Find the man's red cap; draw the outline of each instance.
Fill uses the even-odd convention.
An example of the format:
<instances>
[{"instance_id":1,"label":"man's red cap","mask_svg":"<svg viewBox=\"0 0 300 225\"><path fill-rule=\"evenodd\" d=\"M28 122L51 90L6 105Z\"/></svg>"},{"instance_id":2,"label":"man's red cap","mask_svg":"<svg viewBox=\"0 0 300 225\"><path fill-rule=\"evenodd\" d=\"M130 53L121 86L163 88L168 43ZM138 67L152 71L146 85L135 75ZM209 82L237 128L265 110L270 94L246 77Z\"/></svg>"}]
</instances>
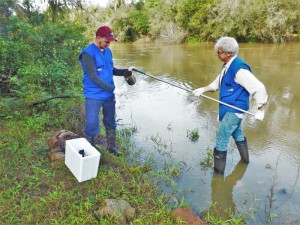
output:
<instances>
[{"instance_id":1,"label":"man's red cap","mask_svg":"<svg viewBox=\"0 0 300 225\"><path fill-rule=\"evenodd\" d=\"M96 32L96 37L98 36L103 37L107 39L107 41L114 41L117 39L114 36L114 35L111 29L107 26L101 26L101 28L100 26Z\"/></svg>"}]
</instances>

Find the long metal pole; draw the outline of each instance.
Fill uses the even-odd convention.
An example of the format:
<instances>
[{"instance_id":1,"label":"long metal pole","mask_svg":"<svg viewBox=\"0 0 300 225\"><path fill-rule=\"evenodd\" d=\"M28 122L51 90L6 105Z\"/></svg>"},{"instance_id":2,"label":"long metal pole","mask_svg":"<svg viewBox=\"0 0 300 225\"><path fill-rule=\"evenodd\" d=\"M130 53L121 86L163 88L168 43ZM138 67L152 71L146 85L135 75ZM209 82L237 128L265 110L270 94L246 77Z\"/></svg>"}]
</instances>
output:
<instances>
[{"instance_id":1,"label":"long metal pole","mask_svg":"<svg viewBox=\"0 0 300 225\"><path fill-rule=\"evenodd\" d=\"M178 88L192 93L193 91L191 90L177 85L166 81L155 76L144 72L136 69L134 67L133 71L135 71L144 75L148 76L152 78L168 84ZM244 110L234 106L218 100L202 94L201 97L203 97L216 102L224 105L237 110L244 113L248 114L252 116L256 116L254 114L249 112L249 111Z\"/></svg>"}]
</instances>

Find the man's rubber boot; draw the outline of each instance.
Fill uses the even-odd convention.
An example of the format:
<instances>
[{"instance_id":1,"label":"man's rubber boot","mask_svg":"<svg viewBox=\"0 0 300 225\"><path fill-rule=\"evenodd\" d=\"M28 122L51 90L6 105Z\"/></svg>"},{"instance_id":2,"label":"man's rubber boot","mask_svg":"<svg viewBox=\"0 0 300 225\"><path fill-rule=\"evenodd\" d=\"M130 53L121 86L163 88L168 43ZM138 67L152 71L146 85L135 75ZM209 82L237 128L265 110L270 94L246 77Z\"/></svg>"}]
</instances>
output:
<instances>
[{"instance_id":1,"label":"man's rubber boot","mask_svg":"<svg viewBox=\"0 0 300 225\"><path fill-rule=\"evenodd\" d=\"M86 140L94 147L96 147L95 144L95 136L86 136Z\"/></svg>"},{"instance_id":2,"label":"man's rubber boot","mask_svg":"<svg viewBox=\"0 0 300 225\"><path fill-rule=\"evenodd\" d=\"M214 160L214 170L216 173L223 174L225 169L226 163L226 161L227 151L221 151L214 149L214 154L213 152Z\"/></svg>"},{"instance_id":3,"label":"man's rubber boot","mask_svg":"<svg viewBox=\"0 0 300 225\"><path fill-rule=\"evenodd\" d=\"M112 130L106 130L107 146L108 151L116 155L116 156L120 156L123 154L117 149L116 144L116 130L114 129L110 129Z\"/></svg>"},{"instance_id":4,"label":"man's rubber boot","mask_svg":"<svg viewBox=\"0 0 300 225\"><path fill-rule=\"evenodd\" d=\"M249 162L249 158L248 147L246 137L243 138L246 140L242 141L236 141L236 145L240 154L241 158L243 162L248 164Z\"/></svg>"}]
</instances>

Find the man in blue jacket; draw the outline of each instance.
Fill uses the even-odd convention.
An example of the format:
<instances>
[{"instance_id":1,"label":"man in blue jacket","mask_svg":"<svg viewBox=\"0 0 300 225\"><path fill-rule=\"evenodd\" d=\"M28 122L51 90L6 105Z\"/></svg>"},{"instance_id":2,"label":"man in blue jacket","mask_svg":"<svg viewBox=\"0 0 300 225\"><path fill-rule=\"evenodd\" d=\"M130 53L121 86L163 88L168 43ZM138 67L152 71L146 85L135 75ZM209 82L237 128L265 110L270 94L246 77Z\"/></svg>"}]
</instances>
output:
<instances>
[{"instance_id":1,"label":"man in blue jacket","mask_svg":"<svg viewBox=\"0 0 300 225\"><path fill-rule=\"evenodd\" d=\"M237 41L231 37L221 37L215 45L215 51L217 56L223 63L222 70L215 80L208 86L199 88L193 91L194 96L200 96L205 92L213 92L220 89L220 101L236 107L246 111L249 109L249 100L250 96L254 97L258 109L254 117L259 120L263 120L264 116L264 106L267 102L268 96L264 85L252 74L250 66L241 58L237 55L239 47ZM234 138L242 160L242 161L249 164L249 157L247 141L243 134L241 123L245 113L222 104L219 104L219 119L220 123L216 138L216 146L214 150L214 170L218 173L224 173L226 163L227 147L231 136Z\"/></svg>"},{"instance_id":2,"label":"man in blue jacket","mask_svg":"<svg viewBox=\"0 0 300 225\"><path fill-rule=\"evenodd\" d=\"M114 67L112 53L109 47L111 41L117 41L111 29L107 26L100 26L96 32L95 41L83 49L79 56L79 60L82 66L83 74L84 75L83 82L85 101L85 108L86 124L84 130L87 140L95 147L95 137L100 131L99 113L102 107L103 119L102 120L106 130L107 144L108 150L118 156L122 153L116 148L116 132L115 109L115 93L114 95L115 86L113 78L113 75L122 76L128 71L132 72L134 67L130 67L129 69L118 69Z\"/></svg>"}]
</instances>

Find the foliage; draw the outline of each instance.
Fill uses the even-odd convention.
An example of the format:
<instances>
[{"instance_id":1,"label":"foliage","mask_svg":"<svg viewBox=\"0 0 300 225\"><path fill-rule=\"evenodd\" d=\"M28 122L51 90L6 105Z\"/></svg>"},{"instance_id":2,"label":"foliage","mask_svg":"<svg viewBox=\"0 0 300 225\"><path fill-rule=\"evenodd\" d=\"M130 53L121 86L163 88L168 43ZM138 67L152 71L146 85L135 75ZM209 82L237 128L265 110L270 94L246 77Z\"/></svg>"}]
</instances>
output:
<instances>
[{"instance_id":1,"label":"foliage","mask_svg":"<svg viewBox=\"0 0 300 225\"><path fill-rule=\"evenodd\" d=\"M148 33L149 29L149 21L148 16L145 12L141 11L134 11L130 13L129 12L128 17L129 20L132 24L132 28L136 31L142 35L146 35Z\"/></svg>"},{"instance_id":2,"label":"foliage","mask_svg":"<svg viewBox=\"0 0 300 225\"><path fill-rule=\"evenodd\" d=\"M213 165L213 150L209 148L207 148L206 151L206 156L200 163L201 166L203 170L206 170L212 167Z\"/></svg>"},{"instance_id":3,"label":"foliage","mask_svg":"<svg viewBox=\"0 0 300 225\"><path fill-rule=\"evenodd\" d=\"M110 1L112 7L106 8L105 11L99 8L84 8L80 1L48 1L48 9L42 14L37 11L32 5L32 0L26 0L23 5L23 13L17 14L28 20L31 24L44 22L48 17L53 21L67 20L73 16L73 21L79 22L90 29L89 25L95 26L93 30L100 24L111 24L120 41L131 42L146 37L153 41L173 43L179 43L183 42L192 43L203 41L214 41L221 36L231 36L236 37L239 42L282 42L290 40L287 36L299 34L300 6L299 1L287 0L274 1L262 0L250 0L246 1L224 0L169 0L165 1L161 0L133 1L127 4L121 0ZM16 9L14 0L5 0L5 4L1 4L1 10L6 17L12 14Z\"/></svg>"},{"instance_id":4,"label":"foliage","mask_svg":"<svg viewBox=\"0 0 300 225\"><path fill-rule=\"evenodd\" d=\"M1 93L11 95L23 99L24 103L34 101L42 96L53 95L59 95L80 85L80 76L77 71L75 74L73 70L81 71L77 69L79 65L77 57L81 48L84 44L85 38L81 35L82 27L72 25L68 23L64 22L54 24L50 22L39 25L34 25L20 20L16 17L10 17L9 23L0 37L1 56L0 75L0 80L3 85L1 88Z\"/></svg>"},{"instance_id":5,"label":"foliage","mask_svg":"<svg viewBox=\"0 0 300 225\"><path fill-rule=\"evenodd\" d=\"M236 37L238 41L245 42L285 42L287 35L299 33L300 7L299 1L288 0L272 1L265 0L261 1L255 0L244 1L226 0L170 0L166 1L158 0L148 0L144 2L142 1L135 2L135 9L130 5L124 5L116 10L116 14L122 13L122 17L118 16L114 23L114 29L120 32L125 29L124 41L135 40L143 35L147 35L152 40L166 41L176 43L183 42L187 42L191 43L203 41L214 41L222 36L231 36ZM147 28L146 34L143 29L135 29L131 31L133 23L142 22ZM140 20L138 19L129 23L129 15L140 15ZM133 9L136 13L143 11L143 14L133 13ZM146 22L144 18L149 17Z\"/></svg>"},{"instance_id":6,"label":"foliage","mask_svg":"<svg viewBox=\"0 0 300 225\"><path fill-rule=\"evenodd\" d=\"M177 0L170 0L166 1L160 0L152 0L147 2L146 0L145 7L149 15L151 26L149 33L149 35L152 40L156 40L160 42L173 43L181 43L184 39L186 35L185 30L173 19L176 17L177 11L176 4Z\"/></svg>"},{"instance_id":7,"label":"foliage","mask_svg":"<svg viewBox=\"0 0 300 225\"><path fill-rule=\"evenodd\" d=\"M234 225L245 225L247 224L246 219L248 218L246 218L242 215L241 214L236 216L232 209L228 209L222 212L219 211L221 211L218 202L216 202L211 204L211 208L210 211L208 211L202 212L203 215L208 224L219 225L223 225L227 224Z\"/></svg>"},{"instance_id":8,"label":"foliage","mask_svg":"<svg viewBox=\"0 0 300 225\"><path fill-rule=\"evenodd\" d=\"M150 27L149 18L148 14L144 11L142 6L140 5L138 10L134 10L134 8L130 8L129 12L127 12L127 7L125 6L119 7L121 8L117 10L121 12L114 15L116 16L112 19L112 25L116 34L116 31L119 35L117 36L120 37L123 41L127 42L131 42L136 40L142 36L143 35L147 35L149 31Z\"/></svg>"},{"instance_id":9,"label":"foliage","mask_svg":"<svg viewBox=\"0 0 300 225\"><path fill-rule=\"evenodd\" d=\"M222 1L213 8L212 14L210 14L208 22L205 26L201 35L204 38L212 40L225 35L236 37L240 41L251 42L255 41L270 42L279 42L284 41L283 39L284 35L299 32L299 23L295 22L300 19L300 14L299 10L294 10L300 7L300 3L295 1L288 0L276 1L269 1L265 0L263 1L251 0L246 2L230 0Z\"/></svg>"},{"instance_id":10,"label":"foliage","mask_svg":"<svg viewBox=\"0 0 300 225\"><path fill-rule=\"evenodd\" d=\"M14 12L14 0L1 0L0 3L0 23L1 21L0 33L2 33L5 25L7 24L7 20Z\"/></svg>"},{"instance_id":11,"label":"foliage","mask_svg":"<svg viewBox=\"0 0 300 225\"><path fill-rule=\"evenodd\" d=\"M196 130L187 130L187 137L193 142L199 141L198 140L200 136L199 137L199 132L196 128Z\"/></svg>"},{"instance_id":12,"label":"foliage","mask_svg":"<svg viewBox=\"0 0 300 225\"><path fill-rule=\"evenodd\" d=\"M202 41L201 36L202 31L203 33L203 26L208 23L208 17L213 6L214 6L213 1L205 0L182 0L184 1L179 1L177 7L178 11L177 16L177 20L182 27L186 29L191 37L198 39L198 41Z\"/></svg>"}]
</instances>

